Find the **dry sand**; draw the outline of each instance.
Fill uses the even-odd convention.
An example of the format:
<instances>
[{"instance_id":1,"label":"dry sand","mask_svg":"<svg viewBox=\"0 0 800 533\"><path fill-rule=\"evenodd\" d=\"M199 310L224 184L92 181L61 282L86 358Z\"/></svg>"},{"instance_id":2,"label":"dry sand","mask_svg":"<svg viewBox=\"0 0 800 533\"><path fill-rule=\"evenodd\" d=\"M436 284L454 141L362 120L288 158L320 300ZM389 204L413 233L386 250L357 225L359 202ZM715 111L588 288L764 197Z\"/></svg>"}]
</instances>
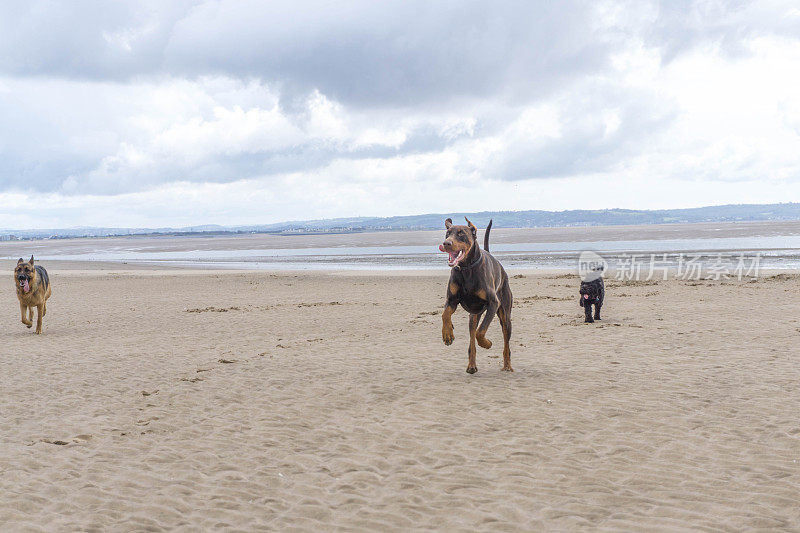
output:
<instances>
[{"instance_id":1,"label":"dry sand","mask_svg":"<svg viewBox=\"0 0 800 533\"><path fill-rule=\"evenodd\" d=\"M479 350L477 375L466 375L467 318L462 309L455 314L456 343L446 348L440 338L440 318L447 272L365 275L60 270L51 266L54 289L41 337L19 323L9 261L0 264L10 275L0 288L2 340L0 387L0 522L5 530L164 530L168 529L305 530L466 530L699 530L800 529L800 367L797 347L800 336L800 278L795 273L748 282L687 282L609 283L603 322L584 326L575 276L541 273L512 278L514 297L513 373L500 372L500 325L491 327L492 350Z\"/></svg>"}]
</instances>

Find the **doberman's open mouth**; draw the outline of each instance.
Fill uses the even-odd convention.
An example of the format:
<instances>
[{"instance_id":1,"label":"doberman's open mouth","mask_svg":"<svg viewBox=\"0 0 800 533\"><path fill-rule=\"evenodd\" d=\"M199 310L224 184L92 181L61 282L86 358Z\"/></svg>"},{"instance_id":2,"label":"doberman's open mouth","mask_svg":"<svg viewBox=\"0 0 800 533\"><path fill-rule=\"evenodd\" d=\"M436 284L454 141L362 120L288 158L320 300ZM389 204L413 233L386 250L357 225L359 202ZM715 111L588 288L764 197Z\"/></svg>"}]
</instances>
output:
<instances>
[{"instance_id":1,"label":"doberman's open mouth","mask_svg":"<svg viewBox=\"0 0 800 533\"><path fill-rule=\"evenodd\" d=\"M19 284L25 293L29 292L30 288L28 279L22 279L24 280L20 280Z\"/></svg>"},{"instance_id":2,"label":"doberman's open mouth","mask_svg":"<svg viewBox=\"0 0 800 533\"><path fill-rule=\"evenodd\" d=\"M441 244L439 247L440 251L448 253L449 258L448 259L448 265L451 267L455 267L463 259L465 254L463 250L459 250L458 252L454 251L449 251L445 250Z\"/></svg>"}]
</instances>

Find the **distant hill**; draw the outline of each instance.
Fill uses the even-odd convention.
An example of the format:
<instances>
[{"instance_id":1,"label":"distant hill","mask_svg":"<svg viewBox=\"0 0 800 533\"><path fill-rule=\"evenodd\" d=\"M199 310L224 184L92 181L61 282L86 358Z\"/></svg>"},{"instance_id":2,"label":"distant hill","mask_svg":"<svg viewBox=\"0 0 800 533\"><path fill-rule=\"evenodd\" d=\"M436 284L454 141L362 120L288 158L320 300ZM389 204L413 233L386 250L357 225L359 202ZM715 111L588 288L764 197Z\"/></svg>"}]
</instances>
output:
<instances>
[{"instance_id":1,"label":"distant hill","mask_svg":"<svg viewBox=\"0 0 800 533\"><path fill-rule=\"evenodd\" d=\"M800 220L800 203L762 204L741 204L682 209L652 210L636 210L618 209L551 211L532 210L528 211L492 211L468 213L444 213L388 217L364 217L282 222L273 224L242 226L226 226L208 225L179 228L99 228L89 227L43 230L0 230L0 240L53 238L95 237L156 234L171 235L258 233L292 234L315 233L339 233L379 231L440 229L448 216L457 221L467 215L477 226L485 226L491 218L495 227L515 228L655 224L746 221Z\"/></svg>"}]
</instances>

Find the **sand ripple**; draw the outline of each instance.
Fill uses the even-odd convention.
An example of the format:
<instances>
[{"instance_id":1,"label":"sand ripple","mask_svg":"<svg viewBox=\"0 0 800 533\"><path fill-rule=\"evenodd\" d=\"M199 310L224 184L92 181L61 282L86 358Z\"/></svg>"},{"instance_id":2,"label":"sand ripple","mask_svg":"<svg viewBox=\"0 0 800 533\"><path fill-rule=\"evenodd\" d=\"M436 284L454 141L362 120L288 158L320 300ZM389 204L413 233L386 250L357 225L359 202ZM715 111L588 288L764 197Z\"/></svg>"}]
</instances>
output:
<instances>
[{"instance_id":1,"label":"sand ripple","mask_svg":"<svg viewBox=\"0 0 800 533\"><path fill-rule=\"evenodd\" d=\"M445 279L441 276L352 276L240 274L112 275L58 274L43 336L36 337L16 321L11 283L0 295L10 309L0 317L4 333L0 401L0 523L13 530L161 531L170 529L291 530L405 530L492 531L604 529L730 531L800 529L800 368L796 356L800 278L729 284L671 282L610 288L603 324L584 325L570 279L530 275L512 280L514 293L523 305L514 311L514 374L499 372L499 329L495 323L489 333L496 346L479 352L477 375L466 375L466 314L455 314L456 342L448 348L441 344L439 310Z\"/></svg>"}]
</instances>

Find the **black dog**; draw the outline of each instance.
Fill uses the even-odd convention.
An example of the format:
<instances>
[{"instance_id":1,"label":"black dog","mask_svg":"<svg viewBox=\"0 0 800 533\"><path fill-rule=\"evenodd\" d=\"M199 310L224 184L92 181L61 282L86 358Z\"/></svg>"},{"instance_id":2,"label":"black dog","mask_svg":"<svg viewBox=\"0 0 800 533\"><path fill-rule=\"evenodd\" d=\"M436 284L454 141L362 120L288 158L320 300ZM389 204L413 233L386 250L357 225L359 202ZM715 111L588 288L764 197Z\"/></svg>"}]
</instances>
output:
<instances>
[{"instance_id":1,"label":"black dog","mask_svg":"<svg viewBox=\"0 0 800 533\"><path fill-rule=\"evenodd\" d=\"M603 304L605 292L604 289L604 283L602 277L598 277L592 281L581 281L579 293L580 293L579 305L584 308L585 314L585 323L591 323L595 320L600 320L600 310ZM594 320L592 317L592 307L593 303L595 307Z\"/></svg>"},{"instance_id":2,"label":"black dog","mask_svg":"<svg viewBox=\"0 0 800 533\"><path fill-rule=\"evenodd\" d=\"M487 226L484 239L484 251L480 249L477 240L477 228L467 219L468 226L454 225L449 217L445 222L446 237L439 249L449 254L448 264L452 268L446 296L446 306L442 316L443 323L442 334L443 340L446 345L452 344L454 337L451 317L459 304L470 313L469 325L470 335L467 372L471 374L477 372L475 342L485 349L491 348L492 342L484 337L488 328L495 315L499 317L504 339L503 362L502 370L513 371L510 362L511 311L513 299L507 275L500 263L488 252L488 242L492 221ZM483 312L487 312L479 328L478 323Z\"/></svg>"}]
</instances>

